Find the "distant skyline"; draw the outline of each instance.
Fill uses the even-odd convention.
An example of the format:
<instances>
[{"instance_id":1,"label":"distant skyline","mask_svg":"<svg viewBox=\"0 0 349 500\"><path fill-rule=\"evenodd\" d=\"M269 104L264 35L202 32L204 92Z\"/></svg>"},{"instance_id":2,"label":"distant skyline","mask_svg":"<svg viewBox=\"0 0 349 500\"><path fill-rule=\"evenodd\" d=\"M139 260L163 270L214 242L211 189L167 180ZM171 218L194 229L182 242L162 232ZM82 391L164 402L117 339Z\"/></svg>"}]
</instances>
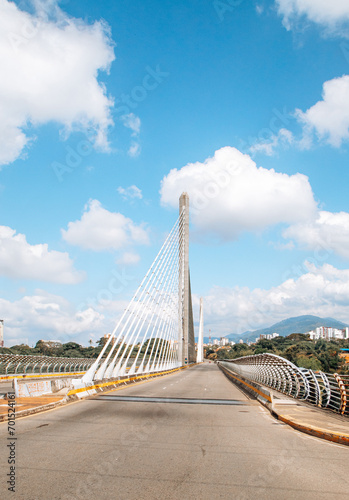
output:
<instances>
[{"instance_id":1,"label":"distant skyline","mask_svg":"<svg viewBox=\"0 0 349 500\"><path fill-rule=\"evenodd\" d=\"M187 190L191 204L190 270L196 324L200 296L204 298L205 338L210 328L216 337L264 328L284 319L302 315L330 316L349 325L349 169L349 3L343 0L327 2L312 0L203 1L195 0L104 1L78 0L0 0L0 319L4 320L5 346L21 343L33 344L40 338L87 344L110 332L148 269L177 216L179 195Z\"/></svg>"}]
</instances>

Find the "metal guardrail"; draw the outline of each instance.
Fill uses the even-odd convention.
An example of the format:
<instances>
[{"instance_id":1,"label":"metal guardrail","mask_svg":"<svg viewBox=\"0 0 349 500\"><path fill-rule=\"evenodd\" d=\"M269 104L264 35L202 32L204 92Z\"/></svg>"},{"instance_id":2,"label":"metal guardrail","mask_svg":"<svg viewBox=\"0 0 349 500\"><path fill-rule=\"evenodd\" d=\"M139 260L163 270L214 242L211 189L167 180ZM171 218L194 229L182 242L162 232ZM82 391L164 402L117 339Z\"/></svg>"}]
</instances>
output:
<instances>
[{"instance_id":1,"label":"metal guardrail","mask_svg":"<svg viewBox=\"0 0 349 500\"><path fill-rule=\"evenodd\" d=\"M235 372L251 380L274 389L289 396L306 401L319 407L329 409L343 415L349 416L349 375L331 374L299 367L282 357L272 354L265 353L256 355L243 357L231 360L224 360L225 363L229 363L230 368Z\"/></svg>"},{"instance_id":2,"label":"metal guardrail","mask_svg":"<svg viewBox=\"0 0 349 500\"><path fill-rule=\"evenodd\" d=\"M0 374L5 375L21 374L48 373L82 372L86 371L95 361L95 358L70 358L43 356L23 355L5 354L0 354Z\"/></svg>"}]
</instances>

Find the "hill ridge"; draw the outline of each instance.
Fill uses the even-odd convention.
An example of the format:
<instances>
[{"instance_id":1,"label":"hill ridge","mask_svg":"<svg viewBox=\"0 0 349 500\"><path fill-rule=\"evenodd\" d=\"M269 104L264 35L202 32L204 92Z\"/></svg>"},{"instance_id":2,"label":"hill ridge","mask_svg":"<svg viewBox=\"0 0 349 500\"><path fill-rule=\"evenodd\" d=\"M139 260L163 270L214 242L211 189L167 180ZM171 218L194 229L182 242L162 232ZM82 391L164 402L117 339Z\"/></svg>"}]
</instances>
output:
<instances>
[{"instance_id":1,"label":"hill ridge","mask_svg":"<svg viewBox=\"0 0 349 500\"><path fill-rule=\"evenodd\" d=\"M348 325L333 318L327 317L323 318L313 315L300 315L282 320L266 328L245 332L241 335L237 334L230 334L225 337L235 342L241 339L245 341L253 341L262 334L271 334L275 332L282 336L287 336L293 333L305 333L316 328L317 327L322 326L342 329Z\"/></svg>"}]
</instances>

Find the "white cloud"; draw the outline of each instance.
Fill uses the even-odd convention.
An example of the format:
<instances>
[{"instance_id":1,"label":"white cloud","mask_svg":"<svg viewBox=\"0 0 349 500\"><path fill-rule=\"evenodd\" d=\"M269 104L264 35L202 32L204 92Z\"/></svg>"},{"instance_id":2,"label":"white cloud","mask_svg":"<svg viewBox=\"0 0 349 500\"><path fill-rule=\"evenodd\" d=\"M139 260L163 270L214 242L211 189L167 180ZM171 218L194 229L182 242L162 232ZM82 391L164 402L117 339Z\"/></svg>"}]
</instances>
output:
<instances>
[{"instance_id":1,"label":"white cloud","mask_svg":"<svg viewBox=\"0 0 349 500\"><path fill-rule=\"evenodd\" d=\"M271 242L270 243L275 249L280 250L293 250L295 247L295 243L294 245L293 241L290 241L286 243L276 242L277 243Z\"/></svg>"},{"instance_id":2,"label":"white cloud","mask_svg":"<svg viewBox=\"0 0 349 500\"><path fill-rule=\"evenodd\" d=\"M39 280L49 282L71 284L79 283L84 278L85 273L74 269L73 264L67 253L49 250L47 244L29 245L24 234L16 234L16 231L6 226L0 226L0 274L9 278Z\"/></svg>"},{"instance_id":3,"label":"white cloud","mask_svg":"<svg viewBox=\"0 0 349 500\"><path fill-rule=\"evenodd\" d=\"M140 144L134 141L133 141L128 151L128 155L133 158L135 158L139 156L141 151L141 147Z\"/></svg>"},{"instance_id":4,"label":"white cloud","mask_svg":"<svg viewBox=\"0 0 349 500\"><path fill-rule=\"evenodd\" d=\"M247 331L270 326L274 323L290 317L312 314L322 317L333 317L349 324L348 304L349 300L349 269L339 270L327 264L320 267L306 262L302 266L303 273L299 273L299 269L290 269L285 277L285 281L279 285L268 290L258 289L251 290L246 287L225 288L214 287L204 299L206 336L209 328L218 336ZM199 299L195 297L196 308Z\"/></svg>"},{"instance_id":5,"label":"white cloud","mask_svg":"<svg viewBox=\"0 0 349 500\"><path fill-rule=\"evenodd\" d=\"M141 122L140 118L133 113L128 113L130 114L123 115L121 118L123 122L124 126L132 130L132 136L136 136L139 135L141 126Z\"/></svg>"},{"instance_id":6,"label":"white cloud","mask_svg":"<svg viewBox=\"0 0 349 500\"><path fill-rule=\"evenodd\" d=\"M293 133L288 130L283 128L278 131L276 135L272 133L270 140L257 143L250 147L250 153L263 153L268 156L272 156L277 148L281 146L285 147L292 144L294 141Z\"/></svg>"},{"instance_id":7,"label":"white cloud","mask_svg":"<svg viewBox=\"0 0 349 500\"><path fill-rule=\"evenodd\" d=\"M126 252L118 259L117 260L117 264L120 265L130 266L138 264L139 260L140 262L140 257L139 255L132 252Z\"/></svg>"},{"instance_id":8,"label":"white cloud","mask_svg":"<svg viewBox=\"0 0 349 500\"><path fill-rule=\"evenodd\" d=\"M328 30L344 35L346 24L349 20L349 3L345 0L334 0L330 1L326 0L276 0L276 4L278 9L278 13L283 17L283 23L288 30L301 18L304 17L327 28Z\"/></svg>"},{"instance_id":9,"label":"white cloud","mask_svg":"<svg viewBox=\"0 0 349 500\"><path fill-rule=\"evenodd\" d=\"M267 290L244 287L227 288L215 287L204 297L205 319L205 337L210 327L216 337L265 327L289 317L310 314L326 317L333 317L349 324L348 304L349 300L349 269L340 270L326 263L320 267L306 261L302 266L291 268L280 285ZM85 305L79 312L64 298L38 289L33 295L27 295L12 302L6 299L0 298L0 308L5 324L5 340L6 346L21 343L34 343L41 339L56 339L65 342L74 341L86 345L92 333L98 340L103 334L110 332L115 324L115 314L121 314L128 304L123 300L106 300L98 299L95 305ZM199 308L199 296L193 296L195 309Z\"/></svg>"},{"instance_id":10,"label":"white cloud","mask_svg":"<svg viewBox=\"0 0 349 500\"><path fill-rule=\"evenodd\" d=\"M262 168L258 168L253 160L247 155L243 154L235 148L225 147L215 152L214 157L209 158L202 163L189 163L180 170L174 169L161 181L161 200L164 205L177 207L180 194L184 191L188 192L191 203L191 211L192 221L200 233L211 233L224 240L235 240L242 231L259 231L269 226L281 223L295 223L307 220L316 214L316 204L314 200L312 190L307 177L298 173L291 176Z\"/></svg>"},{"instance_id":11,"label":"white cloud","mask_svg":"<svg viewBox=\"0 0 349 500\"><path fill-rule=\"evenodd\" d=\"M76 311L70 303L62 297L39 290L33 295L25 296L13 302L0 297L0 308L5 327L5 346L23 343L35 344L39 339L50 340L55 339L65 342L73 341L87 343L88 335L95 333L98 338L111 329L103 314L90 307L88 307L81 311Z\"/></svg>"},{"instance_id":12,"label":"white cloud","mask_svg":"<svg viewBox=\"0 0 349 500\"><path fill-rule=\"evenodd\" d=\"M52 121L64 126L65 134L77 129L91 129L95 136L95 146L108 150L107 128L114 123L109 112L113 102L106 94L106 88L97 81L98 71L107 71L115 57L108 27L104 22L96 22L90 26L82 20L70 18L57 7L57 2L36 2L36 15L21 11L15 3L4 0L0 0L0 67L1 71L0 92L0 164L7 164L18 158L29 140L27 129L29 125L38 126Z\"/></svg>"},{"instance_id":13,"label":"white cloud","mask_svg":"<svg viewBox=\"0 0 349 500\"><path fill-rule=\"evenodd\" d=\"M122 116L121 119L125 127L129 128L132 132L131 136L136 138L140 135L141 122L140 118L133 113L129 113ZM127 153L131 158L135 158L139 156L141 151L141 146L137 140L133 140L129 148Z\"/></svg>"},{"instance_id":14,"label":"white cloud","mask_svg":"<svg viewBox=\"0 0 349 500\"><path fill-rule=\"evenodd\" d=\"M349 260L349 213L344 212L336 213L332 213L324 211L320 211L318 215L317 219L290 226L283 233L283 237L295 240L308 249L331 253L333 252Z\"/></svg>"},{"instance_id":15,"label":"white cloud","mask_svg":"<svg viewBox=\"0 0 349 500\"><path fill-rule=\"evenodd\" d=\"M137 186L133 185L126 188L121 187L121 186L117 188L118 193L121 195L124 200L143 199L142 192Z\"/></svg>"},{"instance_id":16,"label":"white cloud","mask_svg":"<svg viewBox=\"0 0 349 500\"><path fill-rule=\"evenodd\" d=\"M132 245L144 245L149 243L148 233L144 226L135 224L132 220L120 213L110 212L102 207L98 200L89 200L88 204L86 205L81 219L74 222L69 222L67 230L61 230L63 239L72 245L96 251L111 250L119 250Z\"/></svg>"},{"instance_id":17,"label":"white cloud","mask_svg":"<svg viewBox=\"0 0 349 500\"><path fill-rule=\"evenodd\" d=\"M311 143L311 135L315 132L319 138L324 140L334 146L339 147L343 141L349 139L349 75L348 75L325 82L323 86L323 99L317 103L305 112L297 110L297 117L304 127L305 139L306 144Z\"/></svg>"}]
</instances>

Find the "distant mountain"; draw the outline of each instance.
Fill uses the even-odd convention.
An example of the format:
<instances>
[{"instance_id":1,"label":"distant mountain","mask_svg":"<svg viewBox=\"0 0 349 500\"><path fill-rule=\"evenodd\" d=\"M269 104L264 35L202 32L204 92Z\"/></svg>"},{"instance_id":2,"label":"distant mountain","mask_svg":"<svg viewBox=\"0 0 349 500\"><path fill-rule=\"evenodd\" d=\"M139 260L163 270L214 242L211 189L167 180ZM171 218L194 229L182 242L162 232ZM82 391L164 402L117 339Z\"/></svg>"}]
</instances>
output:
<instances>
[{"instance_id":1,"label":"distant mountain","mask_svg":"<svg viewBox=\"0 0 349 500\"><path fill-rule=\"evenodd\" d=\"M337 328L338 329L342 329L348 325L345 324L333 318L322 318L310 315L305 315L297 317L289 318L275 324L270 327L250 332L245 332L239 336L236 334L231 334L226 337L233 341L237 342L240 338L245 341L253 341L262 334L271 334L275 332L282 336L287 336L293 333L305 333L316 328L321 326Z\"/></svg>"}]
</instances>

